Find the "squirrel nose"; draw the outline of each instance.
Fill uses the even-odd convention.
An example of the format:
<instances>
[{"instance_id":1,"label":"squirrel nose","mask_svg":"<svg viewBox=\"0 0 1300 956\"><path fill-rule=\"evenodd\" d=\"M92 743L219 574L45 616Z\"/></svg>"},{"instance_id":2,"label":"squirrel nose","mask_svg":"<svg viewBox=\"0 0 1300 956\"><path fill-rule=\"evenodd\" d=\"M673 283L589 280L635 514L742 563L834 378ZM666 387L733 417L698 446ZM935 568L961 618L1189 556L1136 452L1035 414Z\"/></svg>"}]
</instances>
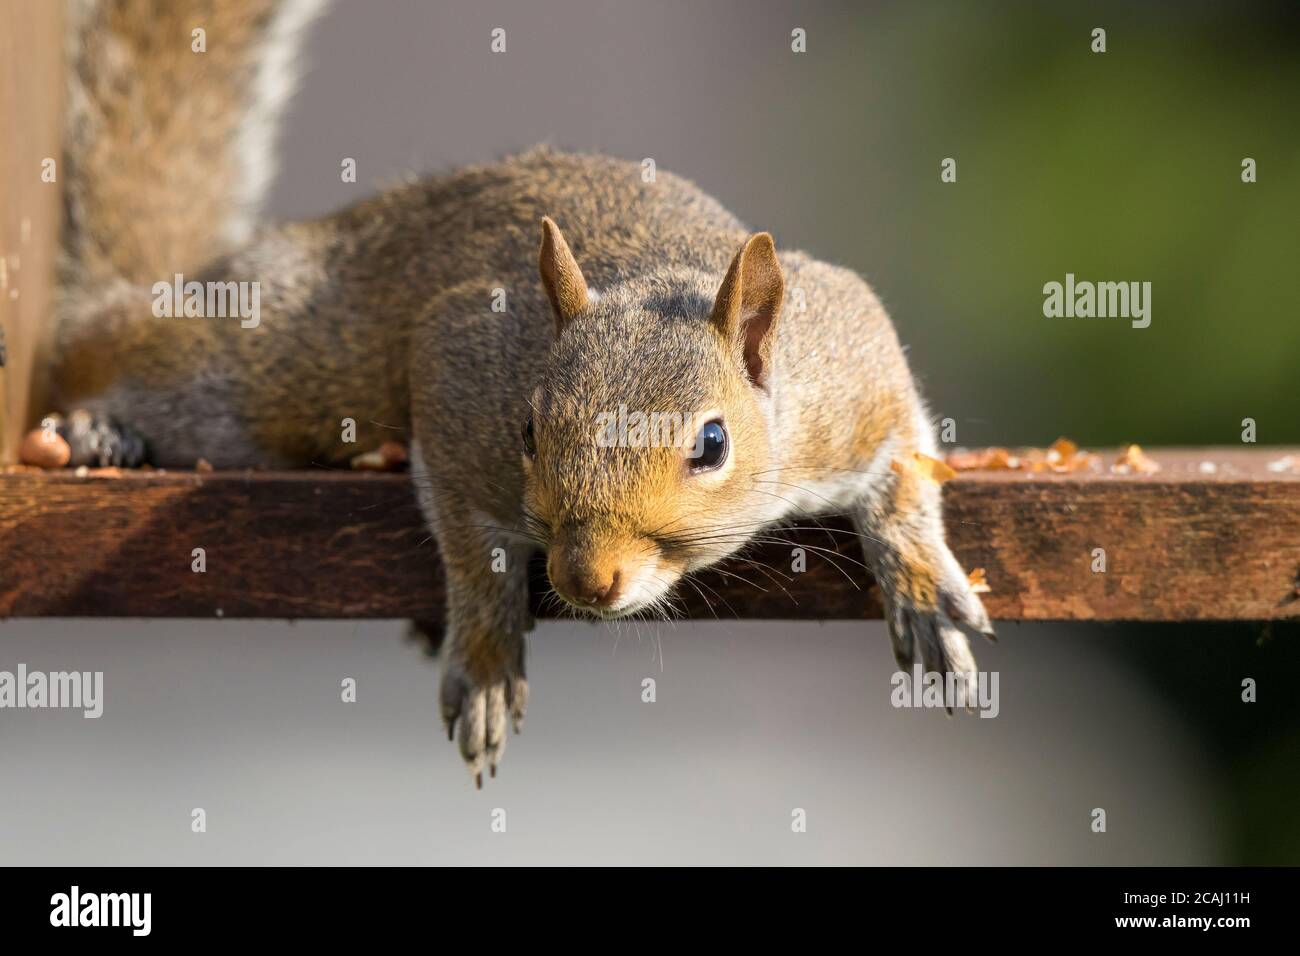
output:
<instances>
[{"instance_id":1,"label":"squirrel nose","mask_svg":"<svg viewBox=\"0 0 1300 956\"><path fill-rule=\"evenodd\" d=\"M600 608L606 608L614 604L621 595L621 586L623 579L622 569L617 566L596 566L585 564L577 566L551 560L548 564L548 573L554 586L565 596L577 603Z\"/></svg>"},{"instance_id":2,"label":"squirrel nose","mask_svg":"<svg viewBox=\"0 0 1300 956\"><path fill-rule=\"evenodd\" d=\"M584 573L580 573L571 582L573 586L572 596L582 603L595 607L608 608L620 597L621 569L615 568L611 571L602 572L589 569Z\"/></svg>"},{"instance_id":3,"label":"squirrel nose","mask_svg":"<svg viewBox=\"0 0 1300 956\"><path fill-rule=\"evenodd\" d=\"M621 579L621 573L620 569L614 569L610 575L593 576L587 579L585 588L578 591L578 597L585 603L601 607L607 607L615 602L619 595L619 586Z\"/></svg>"}]
</instances>

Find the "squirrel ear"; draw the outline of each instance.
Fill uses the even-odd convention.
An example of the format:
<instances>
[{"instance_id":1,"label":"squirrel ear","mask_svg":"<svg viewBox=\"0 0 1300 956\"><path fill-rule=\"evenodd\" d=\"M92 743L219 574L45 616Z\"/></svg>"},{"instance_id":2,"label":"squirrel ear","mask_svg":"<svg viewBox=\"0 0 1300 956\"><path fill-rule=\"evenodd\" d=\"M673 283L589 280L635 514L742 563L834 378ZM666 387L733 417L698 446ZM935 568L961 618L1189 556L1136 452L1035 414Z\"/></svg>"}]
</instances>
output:
<instances>
[{"instance_id":1,"label":"squirrel ear","mask_svg":"<svg viewBox=\"0 0 1300 956\"><path fill-rule=\"evenodd\" d=\"M784 281L771 235L765 232L752 235L733 260L718 292L710 319L726 339L741 346L746 370L752 382L759 387L766 387L770 370L773 335L784 296Z\"/></svg>"},{"instance_id":2,"label":"squirrel ear","mask_svg":"<svg viewBox=\"0 0 1300 956\"><path fill-rule=\"evenodd\" d=\"M548 217L542 217L542 238L539 257L539 270L541 279L555 316L557 335L571 318L586 308L588 304L588 292L586 284L576 261L558 226Z\"/></svg>"}]
</instances>

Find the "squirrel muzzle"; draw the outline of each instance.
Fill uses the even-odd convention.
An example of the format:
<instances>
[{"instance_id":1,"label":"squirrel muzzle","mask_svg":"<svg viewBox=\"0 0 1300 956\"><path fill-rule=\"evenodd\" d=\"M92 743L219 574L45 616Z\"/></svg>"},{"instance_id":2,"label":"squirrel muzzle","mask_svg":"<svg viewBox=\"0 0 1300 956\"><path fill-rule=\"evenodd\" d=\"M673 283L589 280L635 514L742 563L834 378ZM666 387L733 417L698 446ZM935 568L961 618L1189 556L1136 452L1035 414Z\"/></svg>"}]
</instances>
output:
<instances>
[{"instance_id":1,"label":"squirrel muzzle","mask_svg":"<svg viewBox=\"0 0 1300 956\"><path fill-rule=\"evenodd\" d=\"M578 609L604 617L617 617L644 607L670 588L675 575L661 569L658 549L651 541L631 537L602 539L584 528L574 533L558 535L548 551L547 571L552 587L561 598Z\"/></svg>"}]
</instances>

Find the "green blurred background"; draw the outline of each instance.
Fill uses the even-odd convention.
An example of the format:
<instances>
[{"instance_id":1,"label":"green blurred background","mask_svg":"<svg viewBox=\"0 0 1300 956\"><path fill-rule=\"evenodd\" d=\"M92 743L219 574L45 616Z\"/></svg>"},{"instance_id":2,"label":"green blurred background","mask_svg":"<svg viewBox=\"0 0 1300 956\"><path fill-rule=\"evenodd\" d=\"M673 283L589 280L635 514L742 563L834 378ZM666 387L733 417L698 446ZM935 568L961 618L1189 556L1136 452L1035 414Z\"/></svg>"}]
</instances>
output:
<instances>
[{"instance_id":1,"label":"green blurred background","mask_svg":"<svg viewBox=\"0 0 1300 956\"><path fill-rule=\"evenodd\" d=\"M937 409L959 409L965 443L1050 442L1059 432L1086 444L1235 444L1245 417L1257 419L1261 443L1300 442L1296 376L1300 362L1300 4L910 4L890 11L894 27L909 39L892 47L888 73L905 73L908 81L879 98L894 105L888 116L844 127L843 141L853 144L855 127L888 131L878 139L860 138L847 151L887 148L885 189L871 188L862 216L893 228L864 243L859 266L878 278L905 326ZM1049 319L1041 314L1043 284L1071 272L1081 279L1151 281L1152 324L1143 330L1117 320ZM846 61L844 88L866 87L879 71ZM958 159L957 183L939 182L938 158ZM1107 29L1107 53L1090 51L1092 27ZM1256 159L1258 182L1241 182L1242 158ZM880 27L863 17L854 21L861 39Z\"/></svg>"}]
</instances>

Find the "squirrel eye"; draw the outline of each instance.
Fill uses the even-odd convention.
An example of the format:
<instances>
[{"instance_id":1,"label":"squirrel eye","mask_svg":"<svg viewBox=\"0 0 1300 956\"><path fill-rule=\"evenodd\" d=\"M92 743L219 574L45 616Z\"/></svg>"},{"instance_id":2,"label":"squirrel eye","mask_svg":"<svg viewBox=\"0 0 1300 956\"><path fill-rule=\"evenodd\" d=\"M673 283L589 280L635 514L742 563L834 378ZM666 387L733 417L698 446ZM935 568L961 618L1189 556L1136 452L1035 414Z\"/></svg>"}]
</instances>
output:
<instances>
[{"instance_id":1,"label":"squirrel eye","mask_svg":"<svg viewBox=\"0 0 1300 956\"><path fill-rule=\"evenodd\" d=\"M536 458L536 449L533 420L531 414L522 427L522 434L524 451L530 459Z\"/></svg>"},{"instance_id":2,"label":"squirrel eye","mask_svg":"<svg viewBox=\"0 0 1300 956\"><path fill-rule=\"evenodd\" d=\"M721 421L715 420L707 423L701 428L691 453L691 471L695 472L716 469L725 462L728 450L728 435Z\"/></svg>"}]
</instances>

